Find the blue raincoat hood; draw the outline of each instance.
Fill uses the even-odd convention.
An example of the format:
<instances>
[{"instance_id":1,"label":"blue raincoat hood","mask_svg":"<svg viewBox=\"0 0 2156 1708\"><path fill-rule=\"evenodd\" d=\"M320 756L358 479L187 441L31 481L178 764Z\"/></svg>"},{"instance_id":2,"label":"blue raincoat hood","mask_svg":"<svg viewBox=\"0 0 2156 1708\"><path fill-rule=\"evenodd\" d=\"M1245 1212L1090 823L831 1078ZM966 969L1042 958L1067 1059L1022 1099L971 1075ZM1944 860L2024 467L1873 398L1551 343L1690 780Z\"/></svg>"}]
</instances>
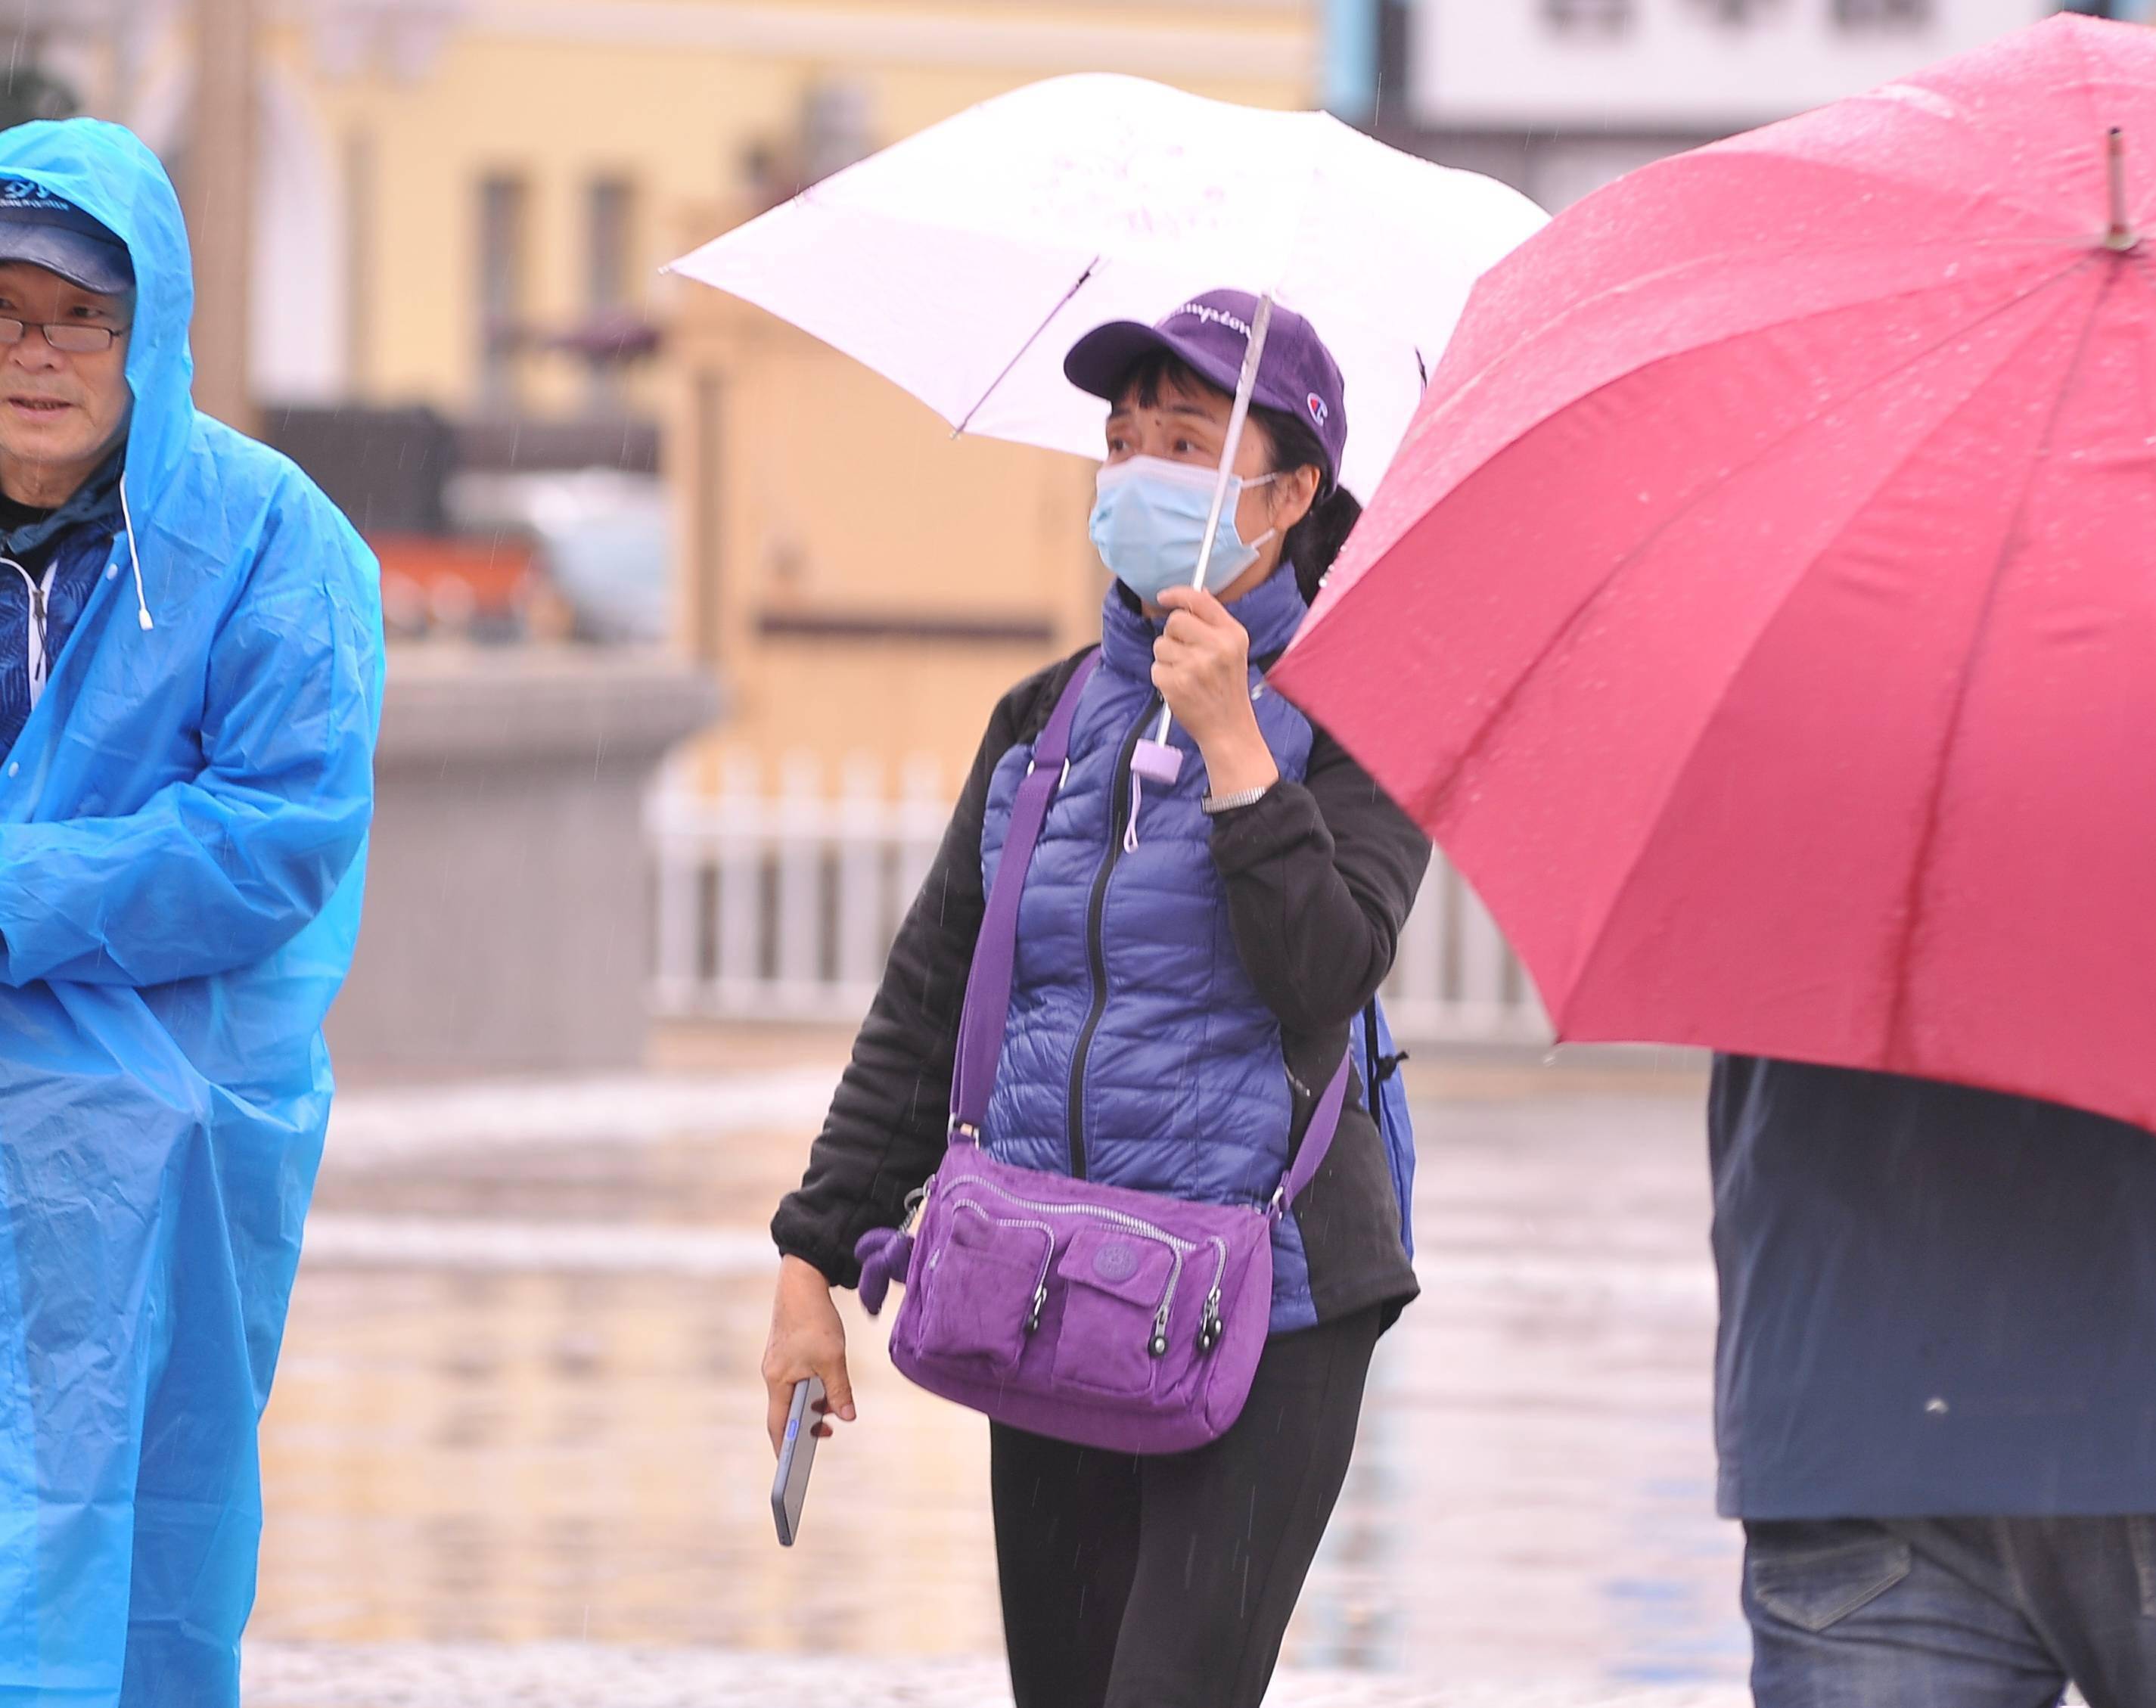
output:
<instances>
[{"instance_id":1,"label":"blue raincoat hood","mask_svg":"<svg viewBox=\"0 0 2156 1708\"><path fill-rule=\"evenodd\" d=\"M194 309L191 254L177 195L160 162L132 133L118 126L80 119L30 123L0 134L0 176L28 179L91 214L126 244L136 270L137 298L126 372L136 403L129 428L126 488L131 507L150 508L167 490L182 460L195 417L191 395L193 371L187 336Z\"/></svg>"},{"instance_id":2,"label":"blue raincoat hood","mask_svg":"<svg viewBox=\"0 0 2156 1708\"><path fill-rule=\"evenodd\" d=\"M29 179L100 219L129 245L139 291L126 372L135 395L122 488L131 526L69 537L93 588L0 772L0 1708L237 1705L239 1640L253 1597L260 1512L254 1428L267 1397L332 1091L321 1024L348 966L357 927L383 674L376 566L350 526L290 462L193 409L187 338L192 274L177 198L156 157L121 128L79 119L0 131L0 175ZM137 618L136 562L153 625Z\"/></svg>"}]
</instances>

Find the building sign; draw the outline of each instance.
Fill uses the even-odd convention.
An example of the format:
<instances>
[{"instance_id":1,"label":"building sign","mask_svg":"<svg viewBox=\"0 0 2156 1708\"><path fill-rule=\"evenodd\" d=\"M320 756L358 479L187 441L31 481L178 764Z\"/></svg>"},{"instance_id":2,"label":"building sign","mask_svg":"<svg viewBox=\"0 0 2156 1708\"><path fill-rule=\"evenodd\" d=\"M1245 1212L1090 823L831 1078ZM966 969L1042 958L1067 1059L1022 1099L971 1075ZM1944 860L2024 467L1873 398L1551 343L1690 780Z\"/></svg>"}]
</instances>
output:
<instances>
[{"instance_id":1,"label":"building sign","mask_svg":"<svg viewBox=\"0 0 2156 1708\"><path fill-rule=\"evenodd\" d=\"M1745 128L1846 96L2030 23L2058 8L2052 0L1414 0L1410 34L1410 79L1416 121L1436 129L1617 129L1718 131Z\"/></svg>"}]
</instances>

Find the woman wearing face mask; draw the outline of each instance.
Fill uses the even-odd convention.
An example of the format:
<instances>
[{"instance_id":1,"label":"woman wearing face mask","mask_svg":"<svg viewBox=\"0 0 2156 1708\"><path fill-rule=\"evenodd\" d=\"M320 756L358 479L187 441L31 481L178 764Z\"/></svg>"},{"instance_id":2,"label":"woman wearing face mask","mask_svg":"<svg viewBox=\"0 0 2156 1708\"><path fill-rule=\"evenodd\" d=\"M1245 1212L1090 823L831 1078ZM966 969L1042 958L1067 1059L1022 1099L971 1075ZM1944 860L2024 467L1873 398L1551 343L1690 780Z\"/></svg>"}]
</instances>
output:
<instances>
[{"instance_id":1,"label":"woman wearing face mask","mask_svg":"<svg viewBox=\"0 0 2156 1708\"><path fill-rule=\"evenodd\" d=\"M982 1143L999 1159L1115 1186L1210 1203L1248 1203L1249 1182L1280 1177L1346 1047L1351 1023L1382 982L1429 859L1428 842L1340 746L1264 685L1262 669L1287 645L1360 508L1337 482L1347 421L1339 369L1306 321L1276 309L1203 592L1191 587L1255 300L1221 290L1192 300L1154 327L1121 322L1091 332L1069 352L1065 373L1111 407L1091 534L1111 572L1099 664L1077 698L1068 767L1022 890L1011 1011ZM1227 1434L1196 1451L1134 1458L992 1425L992 1491L1005 1626L1018 1708L1257 1704L1347 1469L1374 1342L1416 1290L1391 1170L1358 1078L1317 1175L1276 1228L1270 1330L1245 1407ZM775 1447L796 1381L820 1376L837 1419L855 1416L832 1287L857 1283L856 1241L893 1225L942 1159L955 1037L984 907L983 854L1001 849L1031 750L1084 654L1019 683L996 708L933 870L906 923L801 1186L773 1220L783 1264L764 1367ZM1134 777L1131 762L1166 703L1183 763L1173 783Z\"/></svg>"}]
</instances>

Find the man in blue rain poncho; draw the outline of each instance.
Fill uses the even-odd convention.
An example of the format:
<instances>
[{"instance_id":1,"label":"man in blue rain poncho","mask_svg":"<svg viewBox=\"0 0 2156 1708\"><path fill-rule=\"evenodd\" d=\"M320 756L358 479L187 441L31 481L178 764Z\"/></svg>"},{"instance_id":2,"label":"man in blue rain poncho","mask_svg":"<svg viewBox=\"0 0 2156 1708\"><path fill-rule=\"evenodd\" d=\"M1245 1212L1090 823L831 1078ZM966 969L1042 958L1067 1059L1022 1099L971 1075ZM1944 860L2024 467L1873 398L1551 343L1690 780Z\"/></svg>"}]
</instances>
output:
<instances>
[{"instance_id":1,"label":"man in blue rain poncho","mask_svg":"<svg viewBox=\"0 0 2156 1708\"><path fill-rule=\"evenodd\" d=\"M81 120L0 132L0 1707L228 1708L239 1701L238 1643L254 1592L260 1513L256 1444L331 1096L321 1027L355 941L382 671L375 565L321 493L283 459L195 412L190 403L191 261L175 193L155 158L124 130Z\"/></svg>"}]
</instances>

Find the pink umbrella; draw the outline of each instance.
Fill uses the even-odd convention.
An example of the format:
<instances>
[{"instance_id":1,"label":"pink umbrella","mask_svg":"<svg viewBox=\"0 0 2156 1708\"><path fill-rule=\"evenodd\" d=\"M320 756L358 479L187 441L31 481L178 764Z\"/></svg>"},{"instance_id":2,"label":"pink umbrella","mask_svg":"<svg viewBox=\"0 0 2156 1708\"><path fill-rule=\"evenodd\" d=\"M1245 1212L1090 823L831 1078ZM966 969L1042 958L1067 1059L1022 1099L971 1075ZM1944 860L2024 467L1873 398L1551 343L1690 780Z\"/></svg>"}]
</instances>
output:
<instances>
[{"instance_id":1,"label":"pink umbrella","mask_svg":"<svg viewBox=\"0 0 2156 1708\"><path fill-rule=\"evenodd\" d=\"M1642 172L1580 204L1502 265L1481 286L1368 516L1279 679L1441 840L1508 931L1563 1036L1690 1044L1925 1075L2052 1098L2156 1126L2156 261L2139 236L2156 196L2156 31L2061 18L1897 85Z\"/></svg>"}]
</instances>

